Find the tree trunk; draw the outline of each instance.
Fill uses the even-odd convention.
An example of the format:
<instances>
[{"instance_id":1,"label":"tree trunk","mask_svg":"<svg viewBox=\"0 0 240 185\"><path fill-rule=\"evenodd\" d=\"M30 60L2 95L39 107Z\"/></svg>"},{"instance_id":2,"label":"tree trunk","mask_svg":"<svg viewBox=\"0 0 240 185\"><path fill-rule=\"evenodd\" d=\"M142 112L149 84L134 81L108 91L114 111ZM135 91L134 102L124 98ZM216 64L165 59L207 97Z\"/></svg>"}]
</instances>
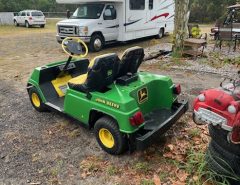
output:
<instances>
[{"instance_id":1,"label":"tree trunk","mask_svg":"<svg viewBox=\"0 0 240 185\"><path fill-rule=\"evenodd\" d=\"M184 39L188 37L188 26L187 28L190 13L188 8L189 6L189 0L175 0L175 16L174 35L174 40L173 51L174 57L180 57L182 56L183 46Z\"/></svg>"}]
</instances>

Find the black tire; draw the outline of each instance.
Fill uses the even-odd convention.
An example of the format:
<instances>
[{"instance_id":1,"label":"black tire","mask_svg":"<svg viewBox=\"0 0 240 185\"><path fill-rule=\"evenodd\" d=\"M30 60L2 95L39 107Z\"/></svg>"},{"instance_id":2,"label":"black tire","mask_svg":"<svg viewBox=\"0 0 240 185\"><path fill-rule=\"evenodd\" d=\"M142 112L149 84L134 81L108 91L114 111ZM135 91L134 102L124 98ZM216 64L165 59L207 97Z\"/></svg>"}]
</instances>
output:
<instances>
[{"instance_id":1,"label":"black tire","mask_svg":"<svg viewBox=\"0 0 240 185\"><path fill-rule=\"evenodd\" d=\"M114 155L119 155L123 153L126 149L127 145L127 140L125 136L120 132L117 122L113 119L107 116L105 116L101 118L95 123L94 130L97 141L102 149L108 153ZM113 140L114 145L112 147L108 147L101 141L100 137L100 133L102 130L106 130L112 134Z\"/></svg>"},{"instance_id":2,"label":"black tire","mask_svg":"<svg viewBox=\"0 0 240 185\"><path fill-rule=\"evenodd\" d=\"M38 92L36 88L34 87L33 87L29 89L28 94L29 92L29 96L32 106L39 112L44 112L48 111L44 104L43 103L41 97ZM34 96L35 96L36 95L39 99L39 105L36 105L36 103L34 103L33 96Z\"/></svg>"},{"instance_id":3,"label":"black tire","mask_svg":"<svg viewBox=\"0 0 240 185\"><path fill-rule=\"evenodd\" d=\"M31 26L28 21L25 21L25 26L26 28L30 28Z\"/></svg>"},{"instance_id":4,"label":"black tire","mask_svg":"<svg viewBox=\"0 0 240 185\"><path fill-rule=\"evenodd\" d=\"M202 121L197 118L195 113L193 111L192 118L193 120L196 125L206 125L206 123Z\"/></svg>"},{"instance_id":5,"label":"black tire","mask_svg":"<svg viewBox=\"0 0 240 185\"><path fill-rule=\"evenodd\" d=\"M213 154L208 149L206 153L205 159L207 163L209 170L213 172L214 178L216 180L219 182L220 182L232 185L239 185L239 180L235 180L239 178L235 176L237 175L232 175L232 173L231 173L218 163L214 158Z\"/></svg>"},{"instance_id":6,"label":"black tire","mask_svg":"<svg viewBox=\"0 0 240 185\"><path fill-rule=\"evenodd\" d=\"M105 44L104 38L99 34L95 34L93 35L92 35L90 40L89 47L90 51L94 52L98 52L101 51Z\"/></svg>"},{"instance_id":7,"label":"black tire","mask_svg":"<svg viewBox=\"0 0 240 185\"><path fill-rule=\"evenodd\" d=\"M44 25L40 25L41 28L44 28L46 26Z\"/></svg>"},{"instance_id":8,"label":"black tire","mask_svg":"<svg viewBox=\"0 0 240 185\"><path fill-rule=\"evenodd\" d=\"M212 139L215 142L221 147L225 149L227 151L236 155L240 156L240 145L234 144L229 141L228 140L228 136L229 132L217 126L213 126L211 123L208 127L209 129L209 133Z\"/></svg>"},{"instance_id":9,"label":"black tire","mask_svg":"<svg viewBox=\"0 0 240 185\"><path fill-rule=\"evenodd\" d=\"M209 145L209 149L213 155L216 161L224 167L225 167L225 169L233 170L236 173L240 175L240 157L232 153L231 153L220 146L214 141L212 140Z\"/></svg>"},{"instance_id":10,"label":"black tire","mask_svg":"<svg viewBox=\"0 0 240 185\"><path fill-rule=\"evenodd\" d=\"M17 28L19 25L16 20L14 20L14 24Z\"/></svg>"},{"instance_id":11,"label":"black tire","mask_svg":"<svg viewBox=\"0 0 240 185\"><path fill-rule=\"evenodd\" d=\"M159 32L157 36L158 39L160 39L164 37L164 28L160 28Z\"/></svg>"}]
</instances>

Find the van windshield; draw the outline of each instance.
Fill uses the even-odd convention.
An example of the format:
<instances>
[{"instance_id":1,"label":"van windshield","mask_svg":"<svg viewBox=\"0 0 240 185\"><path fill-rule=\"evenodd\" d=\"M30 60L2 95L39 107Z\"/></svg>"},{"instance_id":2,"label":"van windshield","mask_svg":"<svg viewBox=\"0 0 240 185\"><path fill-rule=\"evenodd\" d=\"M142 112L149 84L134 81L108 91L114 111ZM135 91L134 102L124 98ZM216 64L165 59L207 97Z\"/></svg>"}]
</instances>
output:
<instances>
[{"instance_id":1,"label":"van windshield","mask_svg":"<svg viewBox=\"0 0 240 185\"><path fill-rule=\"evenodd\" d=\"M101 16L104 6L104 4L82 4L81 6L77 8L77 9L73 14L71 18L74 19L97 19Z\"/></svg>"}]
</instances>

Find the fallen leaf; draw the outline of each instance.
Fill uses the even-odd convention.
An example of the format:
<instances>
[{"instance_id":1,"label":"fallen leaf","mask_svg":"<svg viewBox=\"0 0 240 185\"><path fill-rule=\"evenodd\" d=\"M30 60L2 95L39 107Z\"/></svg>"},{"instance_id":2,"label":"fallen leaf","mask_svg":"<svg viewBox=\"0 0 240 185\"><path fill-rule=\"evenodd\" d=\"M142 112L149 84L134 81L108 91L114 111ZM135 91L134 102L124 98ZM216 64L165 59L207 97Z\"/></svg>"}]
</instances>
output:
<instances>
[{"instance_id":1,"label":"fallen leaf","mask_svg":"<svg viewBox=\"0 0 240 185\"><path fill-rule=\"evenodd\" d=\"M154 176L153 180L155 185L161 185L161 181L158 175L154 174Z\"/></svg>"}]
</instances>

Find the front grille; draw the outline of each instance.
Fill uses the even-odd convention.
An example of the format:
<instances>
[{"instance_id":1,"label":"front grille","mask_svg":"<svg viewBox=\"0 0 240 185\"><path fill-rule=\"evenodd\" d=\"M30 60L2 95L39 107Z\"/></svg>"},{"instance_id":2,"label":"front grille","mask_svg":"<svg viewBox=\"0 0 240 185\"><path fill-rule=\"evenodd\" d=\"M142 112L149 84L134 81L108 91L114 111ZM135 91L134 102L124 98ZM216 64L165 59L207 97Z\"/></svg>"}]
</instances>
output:
<instances>
[{"instance_id":1,"label":"front grille","mask_svg":"<svg viewBox=\"0 0 240 185\"><path fill-rule=\"evenodd\" d=\"M201 120L206 122L210 124L217 125L222 125L222 124L226 125L227 123L227 122L226 118L223 117L209 110L203 108L199 108L198 112L196 114Z\"/></svg>"},{"instance_id":2,"label":"front grille","mask_svg":"<svg viewBox=\"0 0 240 185\"><path fill-rule=\"evenodd\" d=\"M77 35L77 27L73 26L58 26L58 28L59 34L68 35Z\"/></svg>"}]
</instances>

